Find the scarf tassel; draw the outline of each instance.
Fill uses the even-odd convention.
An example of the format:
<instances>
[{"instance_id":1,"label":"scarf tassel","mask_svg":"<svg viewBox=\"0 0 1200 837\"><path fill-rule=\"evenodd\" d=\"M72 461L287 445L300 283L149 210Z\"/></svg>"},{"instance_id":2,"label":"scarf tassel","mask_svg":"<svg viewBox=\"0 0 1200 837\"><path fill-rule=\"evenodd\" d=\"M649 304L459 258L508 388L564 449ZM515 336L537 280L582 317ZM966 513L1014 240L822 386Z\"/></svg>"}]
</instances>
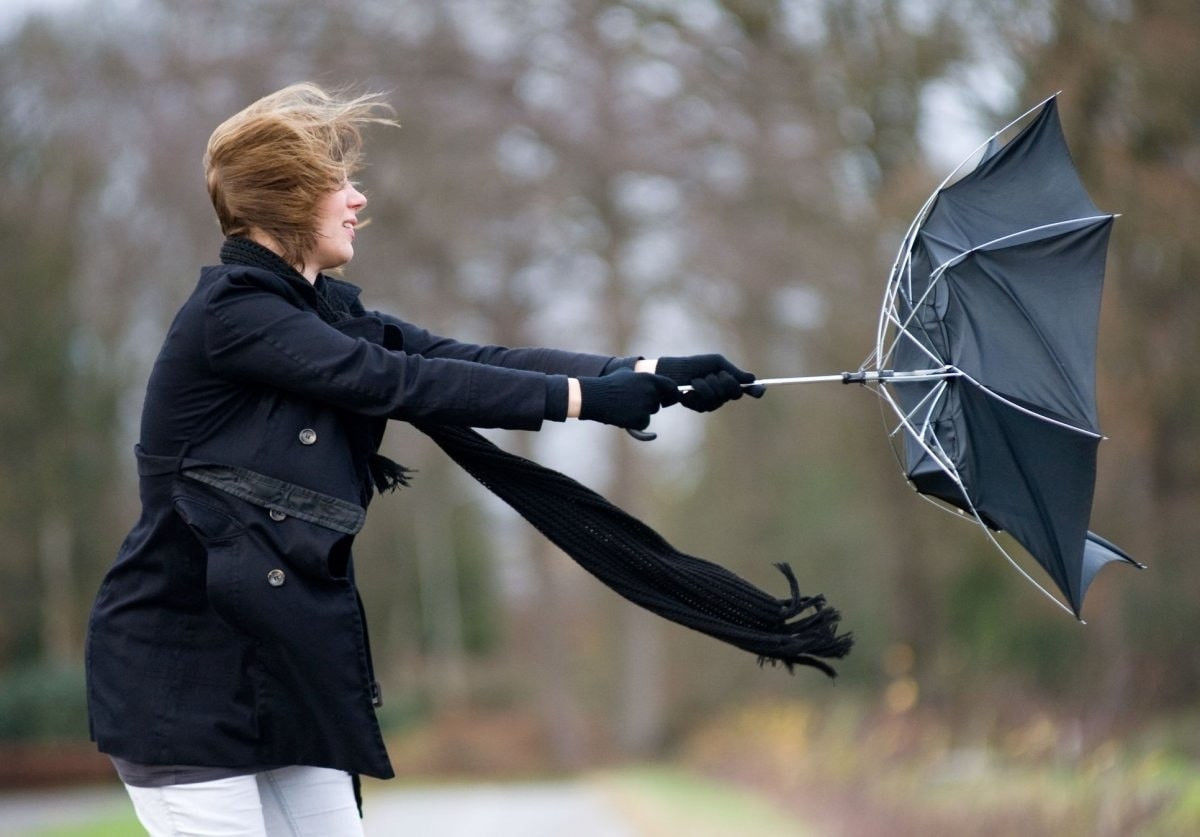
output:
<instances>
[{"instance_id":1,"label":"scarf tassel","mask_svg":"<svg viewBox=\"0 0 1200 837\"><path fill-rule=\"evenodd\" d=\"M409 487L411 479L411 475L417 471L402 465L382 455L374 454L369 460L368 465L371 478L378 493L394 491L401 487Z\"/></svg>"}]
</instances>

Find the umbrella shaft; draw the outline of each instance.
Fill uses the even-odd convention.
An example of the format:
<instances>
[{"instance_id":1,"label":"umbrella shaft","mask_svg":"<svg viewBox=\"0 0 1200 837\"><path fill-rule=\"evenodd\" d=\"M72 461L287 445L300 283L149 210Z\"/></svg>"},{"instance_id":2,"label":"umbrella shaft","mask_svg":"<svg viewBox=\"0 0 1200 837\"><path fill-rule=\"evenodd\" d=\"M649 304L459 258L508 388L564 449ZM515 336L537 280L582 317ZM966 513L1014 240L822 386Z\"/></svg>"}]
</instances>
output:
<instances>
[{"instance_id":1,"label":"umbrella shaft","mask_svg":"<svg viewBox=\"0 0 1200 837\"><path fill-rule=\"evenodd\" d=\"M827 382L855 383L890 382L916 382L940 380L959 376L959 371L948 368L905 371L883 370L848 372L828 375L758 379L748 384L742 384L743 388L751 386L773 386ZM679 386L680 393L690 392L693 388L689 385Z\"/></svg>"}]
</instances>

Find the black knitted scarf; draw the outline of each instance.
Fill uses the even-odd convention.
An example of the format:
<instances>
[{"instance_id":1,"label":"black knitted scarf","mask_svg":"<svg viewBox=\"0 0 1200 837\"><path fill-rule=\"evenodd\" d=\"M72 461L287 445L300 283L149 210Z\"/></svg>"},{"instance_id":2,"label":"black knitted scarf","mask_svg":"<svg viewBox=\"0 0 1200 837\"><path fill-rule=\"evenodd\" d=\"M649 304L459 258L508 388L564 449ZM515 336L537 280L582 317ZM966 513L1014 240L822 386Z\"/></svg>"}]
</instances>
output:
<instances>
[{"instance_id":1,"label":"black knitted scarf","mask_svg":"<svg viewBox=\"0 0 1200 837\"><path fill-rule=\"evenodd\" d=\"M789 582L789 597L777 599L721 566L676 550L655 531L569 477L501 449L470 428L425 422L412 422L460 466L508 504L591 574L628 600L670 620L756 654L760 663L812 666L832 677L836 672L823 658L842 658L852 647L851 635L837 633L840 615L821 595L801 596L794 574L787 563L775 564ZM319 316L331 323L362 312L355 295L346 293L344 284L323 276L316 284ZM296 273L272 252L242 239L229 239L222 251L222 261L254 264L281 273Z\"/></svg>"}]
</instances>

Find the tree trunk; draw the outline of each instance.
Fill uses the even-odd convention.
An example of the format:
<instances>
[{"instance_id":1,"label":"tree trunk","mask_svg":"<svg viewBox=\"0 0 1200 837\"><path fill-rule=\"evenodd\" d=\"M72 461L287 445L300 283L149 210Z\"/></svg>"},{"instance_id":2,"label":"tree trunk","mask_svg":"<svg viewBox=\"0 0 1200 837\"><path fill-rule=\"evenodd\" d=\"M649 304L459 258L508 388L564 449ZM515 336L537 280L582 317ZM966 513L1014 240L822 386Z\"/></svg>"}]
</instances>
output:
<instances>
[{"instance_id":1,"label":"tree trunk","mask_svg":"<svg viewBox=\"0 0 1200 837\"><path fill-rule=\"evenodd\" d=\"M70 664L77 661L77 634L74 615L74 583L71 564L71 555L73 539L70 520L60 512L50 511L43 518L38 534L38 557L43 593L42 616L42 639L45 659L54 664Z\"/></svg>"},{"instance_id":2,"label":"tree trunk","mask_svg":"<svg viewBox=\"0 0 1200 837\"><path fill-rule=\"evenodd\" d=\"M446 505L448 498L441 480L431 481L422 500L424 510L417 518L415 536L423 629L429 639L428 645L432 677L431 685L436 701L461 704L467 695L467 675L462 630L462 617L456 557L453 544L449 535L451 525Z\"/></svg>"}]
</instances>

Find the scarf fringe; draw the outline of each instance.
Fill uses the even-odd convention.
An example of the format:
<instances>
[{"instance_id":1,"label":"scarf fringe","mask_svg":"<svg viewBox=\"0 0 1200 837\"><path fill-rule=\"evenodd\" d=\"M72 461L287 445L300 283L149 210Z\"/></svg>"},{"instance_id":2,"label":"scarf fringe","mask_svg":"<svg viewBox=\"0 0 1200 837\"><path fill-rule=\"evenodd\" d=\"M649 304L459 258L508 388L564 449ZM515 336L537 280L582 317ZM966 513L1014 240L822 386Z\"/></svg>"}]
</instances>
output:
<instances>
[{"instance_id":1,"label":"scarf fringe","mask_svg":"<svg viewBox=\"0 0 1200 837\"><path fill-rule=\"evenodd\" d=\"M368 463L371 478L378 493L383 493L396 490L401 487L408 487L411 482L411 475L416 473L416 469L406 467L380 454L373 454Z\"/></svg>"},{"instance_id":2,"label":"scarf fringe","mask_svg":"<svg viewBox=\"0 0 1200 837\"><path fill-rule=\"evenodd\" d=\"M853 634L838 635L837 631L841 617L839 611L827 605L824 594L808 597L800 595L798 583L789 564L781 562L774 565L787 577L791 592L790 598L780 602L784 620L791 620L806 610L813 610L812 614L797 621L787 623L788 651L779 655L767 653L760 654L757 659L759 666L784 664L789 674L794 674L796 664L816 668L831 677L836 677L836 671L818 657L841 659L852 649Z\"/></svg>"}]
</instances>

